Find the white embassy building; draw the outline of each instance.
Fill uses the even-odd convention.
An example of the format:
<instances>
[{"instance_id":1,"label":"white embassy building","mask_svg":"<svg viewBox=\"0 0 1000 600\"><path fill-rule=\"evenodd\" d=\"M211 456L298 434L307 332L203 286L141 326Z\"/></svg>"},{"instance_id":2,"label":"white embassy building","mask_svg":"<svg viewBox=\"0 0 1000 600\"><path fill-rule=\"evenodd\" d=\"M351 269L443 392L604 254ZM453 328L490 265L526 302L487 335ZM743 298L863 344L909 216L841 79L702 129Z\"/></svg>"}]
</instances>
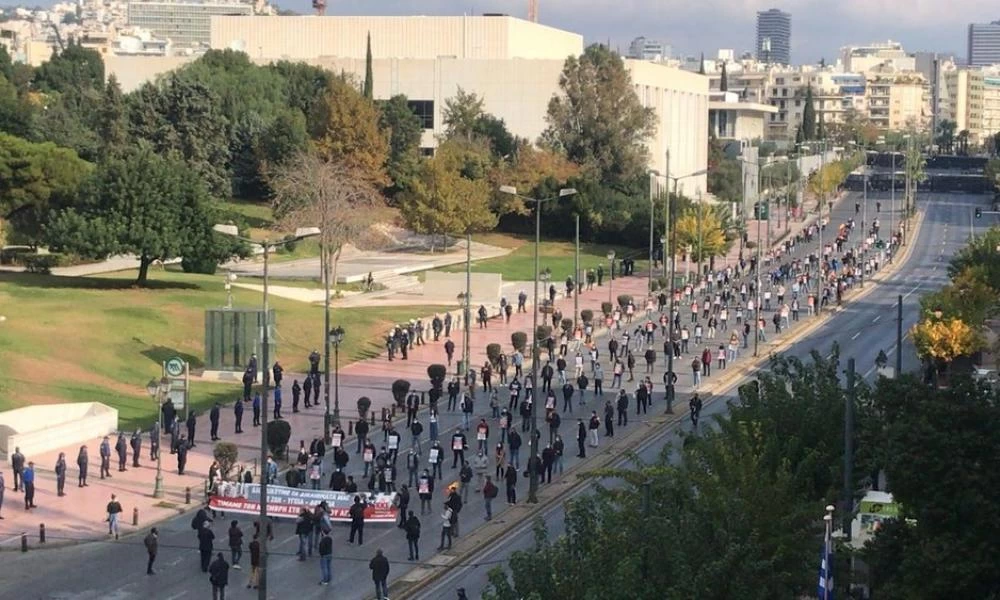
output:
<instances>
[{"instance_id":1,"label":"white embassy building","mask_svg":"<svg viewBox=\"0 0 1000 600\"><path fill-rule=\"evenodd\" d=\"M211 49L241 49L259 64L280 60L301 61L364 78L367 35L372 40L374 98L385 99L404 93L426 126L421 145L430 152L443 132L442 113L446 100L456 95L459 87L484 98L484 110L504 119L511 133L535 141L546 127L545 116L550 98L560 93L559 80L566 58L584 53L584 39L577 34L504 15L476 16L406 16L384 17L309 16L211 16ZM656 111L656 132L649 140L650 168L666 174L669 151L669 173L678 178L707 168L709 77L646 61L625 59L640 103ZM707 190L705 174L679 181L679 189L688 195Z\"/></svg>"}]
</instances>

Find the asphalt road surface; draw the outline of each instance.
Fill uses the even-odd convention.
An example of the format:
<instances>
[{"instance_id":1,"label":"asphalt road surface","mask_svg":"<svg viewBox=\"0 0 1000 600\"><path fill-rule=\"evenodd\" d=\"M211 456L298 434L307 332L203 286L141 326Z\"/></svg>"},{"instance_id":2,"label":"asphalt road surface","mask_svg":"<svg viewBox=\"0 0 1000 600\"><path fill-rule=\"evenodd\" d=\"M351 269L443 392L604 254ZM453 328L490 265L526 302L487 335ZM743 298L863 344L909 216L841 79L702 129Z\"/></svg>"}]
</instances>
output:
<instances>
[{"instance_id":1,"label":"asphalt road surface","mask_svg":"<svg viewBox=\"0 0 1000 600\"><path fill-rule=\"evenodd\" d=\"M987 195L927 195L917 201L925 216L916 247L905 264L893 275L861 300L852 303L818 329L786 350L784 354L807 359L814 349L827 357L834 342L839 343L841 362L846 366L847 358L855 358L857 371L870 382L875 376L874 360L880 349L886 350L891 365L895 365L897 300L903 294L903 336L918 319L920 295L947 283L947 265L951 256L965 244L970 234L970 215L972 207L989 202ZM511 553L533 546L533 522L517 524L506 537L482 552L462 559L463 567L454 569L421 594L421 598L436 599L454 598L457 587L464 587L470 598L478 598L487 584L489 571L505 562ZM666 443L677 440L678 431L690 431L691 423L686 418L653 438L637 453L642 460L653 461ZM563 506L558 505L541 515L551 535L558 536L565 532ZM736 383L718 394L703 410L702 418L726 412L726 400L735 396ZM920 364L912 344L903 340L903 371L916 370ZM842 207L853 206L855 195L842 202ZM980 231L991 224L982 221L974 224ZM880 196L869 194L869 202ZM888 222L883 210L882 222Z\"/></svg>"},{"instance_id":2,"label":"asphalt road surface","mask_svg":"<svg viewBox=\"0 0 1000 600\"><path fill-rule=\"evenodd\" d=\"M204 598L211 592L207 577L198 570L197 544L187 515L160 524L160 549L155 576L145 576L145 552L140 534L113 541L90 543L64 548L0 554L0 598L49 598L69 600L153 598L157 599ZM905 267L864 298L849 305L817 331L787 351L805 357L813 348L828 354L831 342L839 342L842 358L856 357L860 373L871 378L875 355L883 348L895 363L895 302L898 294L904 295L904 331L916 321L919 295L944 283L948 257L965 243L969 233L972 206L989 202L985 196L923 196L918 204L927 212L917 245ZM374 595L368 564L376 548L383 547L392 564L391 580L411 570L416 565L406 560L406 541L401 531L390 525L367 524L364 546L346 546L347 526L335 527L333 586L318 587L319 569L315 558L300 563L295 555L298 544L291 521L280 521L269 549L269 597L361 599ZM509 520L510 533L483 554L464 558L462 564L421 598L455 598L455 588L462 584L475 599L485 584L487 571L513 551L531 544L530 524ZM421 559L431 559L438 542L441 495L435 494L432 513L422 519ZM575 416L585 416L599 405L590 397L586 407L576 407L576 415L563 414L562 432L567 441L566 466L574 464ZM462 531L467 534L481 522L482 500L472 494L462 514ZM249 558L244 549L243 571L230 571L230 595L250 598L251 592L245 589ZM651 437L644 455L651 458L676 432L676 426L657 437ZM682 395L690 385L689 354L675 367L680 377L678 392ZM459 415L442 411L441 436L445 448ZM216 551L226 551L225 535L229 518L218 518L215 525ZM835 207L833 224L853 216L854 196ZM652 411L662 410L662 356L653 377L657 393ZM562 508L555 508L544 515L554 535L561 531ZM911 346L904 344L904 370L918 365ZM704 416L725 410L722 400L706 405ZM250 517L238 517L248 542L252 528ZM443 485L453 481L458 474L445 463ZM489 412L481 392L476 403L477 416ZM494 504L495 519L506 519L502 499ZM352 451L348 472L356 474L359 460ZM524 479L517 490L521 499L528 489ZM495 422L491 422L491 447L496 441ZM15 533L4 530L0 522L0 537ZM16 504L8 493L8 511ZM610 382L610 369L605 369L605 382ZM869 194L870 210L877 196ZM879 217L889 223L885 209ZM522 461L527 460L525 446L521 452ZM474 434L470 436L470 448L475 446ZM405 469L400 469L399 479L405 479ZM491 452L489 474L494 470ZM973 225L989 225L985 219Z\"/></svg>"}]
</instances>

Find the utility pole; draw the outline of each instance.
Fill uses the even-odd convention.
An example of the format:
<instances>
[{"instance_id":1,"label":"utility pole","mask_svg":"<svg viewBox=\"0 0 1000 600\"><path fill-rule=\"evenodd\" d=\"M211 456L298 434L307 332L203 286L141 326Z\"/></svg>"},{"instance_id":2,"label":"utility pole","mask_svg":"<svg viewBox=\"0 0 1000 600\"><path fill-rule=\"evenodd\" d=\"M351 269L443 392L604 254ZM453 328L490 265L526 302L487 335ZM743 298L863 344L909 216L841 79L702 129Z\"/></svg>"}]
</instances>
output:
<instances>
[{"instance_id":1,"label":"utility pole","mask_svg":"<svg viewBox=\"0 0 1000 600\"><path fill-rule=\"evenodd\" d=\"M666 163L665 167L666 171L665 186L665 200L664 213L665 221L664 238L669 240L670 218L670 205L671 201L670 194L670 152L669 147L665 152ZM665 242L663 246L663 273L664 277L668 277L667 260L667 243ZM671 280L668 287L673 285Z\"/></svg>"},{"instance_id":2,"label":"utility pole","mask_svg":"<svg viewBox=\"0 0 1000 600\"><path fill-rule=\"evenodd\" d=\"M574 266L574 279L575 287L574 302L573 333L574 337L577 329L577 325L579 313L578 302L578 298L582 288L581 284L579 260L580 252L580 231L579 214L574 214L575 228L575 243Z\"/></svg>"},{"instance_id":3,"label":"utility pole","mask_svg":"<svg viewBox=\"0 0 1000 600\"><path fill-rule=\"evenodd\" d=\"M702 229L702 198L701 191L699 188L696 195L698 208L697 215L697 261L696 259L697 271L695 281L699 281L701 277L702 273L703 236Z\"/></svg>"},{"instance_id":4,"label":"utility pole","mask_svg":"<svg viewBox=\"0 0 1000 600\"><path fill-rule=\"evenodd\" d=\"M673 365L674 351L673 351L674 317L675 279L675 254L676 250L675 245L675 240L672 235L671 226L671 203L668 198L667 207L667 245L669 245L669 252L665 249L665 258L669 255L670 265L668 280L669 299L668 306L668 338L671 342L668 354L667 366L668 374L674 374ZM678 180L674 178L674 197L676 197L678 192Z\"/></svg>"},{"instance_id":5,"label":"utility pole","mask_svg":"<svg viewBox=\"0 0 1000 600\"><path fill-rule=\"evenodd\" d=\"M654 176L650 173L649 182L649 200L650 204L649 221L649 259L647 285L647 296L652 293L653 289L652 281L653 275L654 253L654 231L655 227L654 218L655 211L654 190Z\"/></svg>"},{"instance_id":6,"label":"utility pole","mask_svg":"<svg viewBox=\"0 0 1000 600\"><path fill-rule=\"evenodd\" d=\"M466 386L468 386L469 380L468 378L470 358L470 343L471 327L470 323L471 311L471 233L467 233L466 238L467 251L466 254L466 285L463 312L463 366L461 375Z\"/></svg>"},{"instance_id":7,"label":"utility pole","mask_svg":"<svg viewBox=\"0 0 1000 600\"><path fill-rule=\"evenodd\" d=\"M896 181L896 152L894 147L892 154L891 162L892 166L891 185L891 206L892 208L890 212L890 227L889 231L890 235L890 243L894 233L894 214L896 207L895 187Z\"/></svg>"},{"instance_id":8,"label":"utility pole","mask_svg":"<svg viewBox=\"0 0 1000 600\"><path fill-rule=\"evenodd\" d=\"M821 167L818 174L820 191L818 202L818 212L817 229L819 246L817 279L816 296L814 301L815 315L818 317L821 313L821 303L823 280L823 266L824 258L822 209L826 196L824 171L825 169L825 158L826 152L825 141L821 152Z\"/></svg>"},{"instance_id":9,"label":"utility pole","mask_svg":"<svg viewBox=\"0 0 1000 600\"><path fill-rule=\"evenodd\" d=\"M899 294L897 300L897 324L896 347L896 376L897 378L901 376L902 368L902 340L903 336L902 332L903 328L903 314L902 309L903 295Z\"/></svg>"},{"instance_id":10,"label":"utility pole","mask_svg":"<svg viewBox=\"0 0 1000 600\"><path fill-rule=\"evenodd\" d=\"M847 366L847 393L845 397L844 438L844 479L843 486L844 502L843 533L850 541L851 531L851 516L853 512L853 465L854 409L856 398L856 381L855 358L849 358Z\"/></svg>"},{"instance_id":11,"label":"utility pole","mask_svg":"<svg viewBox=\"0 0 1000 600\"><path fill-rule=\"evenodd\" d=\"M861 251L862 257L862 266L860 272L860 286L864 289L864 282L865 268L867 264L867 248L868 230L867 209L868 197L867 193L868 189L868 168L866 163L862 168L863 170L863 204L862 227L862 247Z\"/></svg>"},{"instance_id":12,"label":"utility pole","mask_svg":"<svg viewBox=\"0 0 1000 600\"><path fill-rule=\"evenodd\" d=\"M754 337L754 357L758 357L759 347L759 322L761 294L761 280L760 276L761 266L761 234L760 230L761 224L761 213L764 209L764 204L758 200L758 209L756 254L755 275L754 322L752 330Z\"/></svg>"}]
</instances>

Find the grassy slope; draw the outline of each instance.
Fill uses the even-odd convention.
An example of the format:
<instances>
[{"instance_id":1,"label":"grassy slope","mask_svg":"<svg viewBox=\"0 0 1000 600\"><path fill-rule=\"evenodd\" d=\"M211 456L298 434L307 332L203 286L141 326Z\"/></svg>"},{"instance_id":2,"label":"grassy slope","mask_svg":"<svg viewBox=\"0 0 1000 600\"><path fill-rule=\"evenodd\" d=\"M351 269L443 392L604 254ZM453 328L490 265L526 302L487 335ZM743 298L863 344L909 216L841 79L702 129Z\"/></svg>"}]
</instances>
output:
<instances>
[{"instance_id":1,"label":"grassy slope","mask_svg":"<svg viewBox=\"0 0 1000 600\"><path fill-rule=\"evenodd\" d=\"M196 368L200 367L204 341L204 309L224 305L225 295L221 277L153 270L150 290L133 288L134 272L123 272L100 277L76 278L0 273L0 306L7 319L0 328L0 410L36 403L75 401L103 401L119 408L122 425L128 427L147 420L153 412L144 385L150 378L160 376L160 361L177 354L185 358ZM309 351L322 346L323 307L275 298L271 302L277 313L279 357L290 371L305 368ZM349 361L374 355L381 348L378 339L390 323L436 312L437 307L334 309L330 318L348 331L341 351ZM231 399L235 388L225 384L196 383L192 400L203 407L218 398ZM259 293L234 288L234 302L239 306L256 306L260 301Z\"/></svg>"}]
</instances>

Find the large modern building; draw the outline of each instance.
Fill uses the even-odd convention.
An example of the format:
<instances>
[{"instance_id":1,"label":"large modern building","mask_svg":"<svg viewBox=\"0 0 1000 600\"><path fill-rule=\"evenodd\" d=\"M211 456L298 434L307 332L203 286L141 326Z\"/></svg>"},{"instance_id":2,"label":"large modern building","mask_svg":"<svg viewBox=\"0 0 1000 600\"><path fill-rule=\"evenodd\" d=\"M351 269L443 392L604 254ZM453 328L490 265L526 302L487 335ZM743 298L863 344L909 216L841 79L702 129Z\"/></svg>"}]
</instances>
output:
<instances>
[{"instance_id":1,"label":"large modern building","mask_svg":"<svg viewBox=\"0 0 1000 600\"><path fill-rule=\"evenodd\" d=\"M791 64L790 50L791 40L791 15L775 8L764 11L757 12L756 37L756 50L758 60L768 63L787 65Z\"/></svg>"},{"instance_id":2,"label":"large modern building","mask_svg":"<svg viewBox=\"0 0 1000 600\"><path fill-rule=\"evenodd\" d=\"M254 61L297 60L364 77L366 40L371 35L374 96L380 100L404 93L426 127L420 146L431 152L444 131L442 116L445 101L455 95L459 88L483 97L485 110L503 119L513 134L535 141L546 128L545 117L550 98L560 93L559 80L566 58L582 54L585 45L581 35L506 16L406 17L264 17L212 17L211 48L245 50ZM670 152L670 174L683 176L707 168L709 94L707 77L649 61L626 59L635 90L642 104L656 111L657 130L649 142L650 168L666 172L666 153ZM705 175L683 179L680 188L707 190Z\"/></svg>"},{"instance_id":3,"label":"large modern building","mask_svg":"<svg viewBox=\"0 0 1000 600\"><path fill-rule=\"evenodd\" d=\"M200 2L195 0L173 1L161 1L133 0L128 3L128 26L151 31L156 37L165 38L176 48L207 48L210 42L211 32L210 20L213 15L253 15L254 7L252 3L232 1Z\"/></svg>"},{"instance_id":4,"label":"large modern building","mask_svg":"<svg viewBox=\"0 0 1000 600\"><path fill-rule=\"evenodd\" d=\"M968 26L968 66L979 67L1000 64L1000 20L989 23L973 23Z\"/></svg>"},{"instance_id":5,"label":"large modern building","mask_svg":"<svg viewBox=\"0 0 1000 600\"><path fill-rule=\"evenodd\" d=\"M943 72L940 79L938 113L939 120L949 120L956 123L956 132L968 131L972 142L979 143L984 129L984 73L979 69L955 68Z\"/></svg>"}]
</instances>

